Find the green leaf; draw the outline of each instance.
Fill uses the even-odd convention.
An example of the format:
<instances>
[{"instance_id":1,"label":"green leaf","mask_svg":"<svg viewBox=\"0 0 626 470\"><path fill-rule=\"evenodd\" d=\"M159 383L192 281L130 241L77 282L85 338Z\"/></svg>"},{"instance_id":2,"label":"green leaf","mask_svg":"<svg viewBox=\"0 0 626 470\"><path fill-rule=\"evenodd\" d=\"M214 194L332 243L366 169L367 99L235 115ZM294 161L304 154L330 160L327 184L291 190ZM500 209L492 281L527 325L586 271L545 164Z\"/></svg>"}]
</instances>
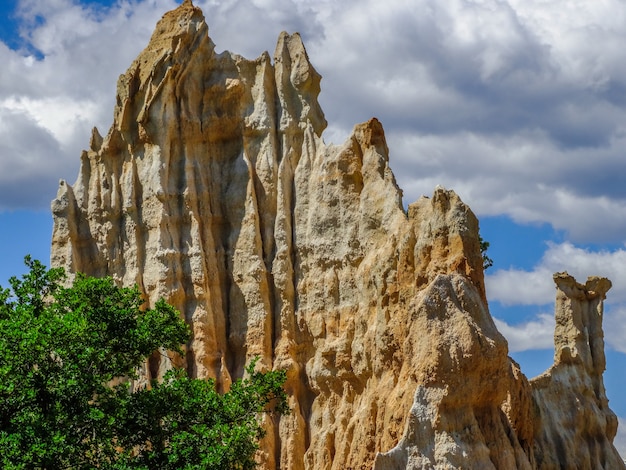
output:
<instances>
[{"instance_id":1,"label":"green leaf","mask_svg":"<svg viewBox=\"0 0 626 470\"><path fill-rule=\"evenodd\" d=\"M230 391L222 396L216 392L214 380L189 379L183 370L170 370L161 382L131 393L128 380L155 350L181 351L181 345L189 340L190 330L173 307L160 299L153 308L147 308L138 288L119 288L111 278L97 279L78 274L70 287L64 286L65 275L61 269L47 270L44 265L27 257L25 261L30 270L22 279L10 278L11 289L0 289L0 467L4 469L31 469L92 468L124 470L137 469L250 469L255 467L254 456L263 430L260 424L261 413L287 413L286 395L282 387L286 379L285 371L255 372L256 359L246 369L247 378L234 382Z\"/></svg>"}]
</instances>

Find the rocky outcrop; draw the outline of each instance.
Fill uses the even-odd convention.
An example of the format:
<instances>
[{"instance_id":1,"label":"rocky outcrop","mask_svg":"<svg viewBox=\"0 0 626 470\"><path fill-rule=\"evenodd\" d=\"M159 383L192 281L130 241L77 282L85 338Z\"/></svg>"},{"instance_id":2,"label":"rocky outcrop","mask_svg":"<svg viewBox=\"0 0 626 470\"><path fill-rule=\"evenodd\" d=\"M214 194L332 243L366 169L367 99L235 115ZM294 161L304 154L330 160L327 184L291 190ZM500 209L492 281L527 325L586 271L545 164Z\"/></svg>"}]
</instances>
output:
<instances>
[{"instance_id":1,"label":"rocky outcrop","mask_svg":"<svg viewBox=\"0 0 626 470\"><path fill-rule=\"evenodd\" d=\"M602 323L602 303L611 284L606 278L591 277L583 287L566 273L556 273L554 277L557 289L554 365L543 374L528 382L511 359L507 365L499 364L499 373L492 358L467 359L469 372L460 373L442 360L435 368L439 380L436 386L418 385L402 441L394 448L377 456L374 470L437 468L524 469L624 469L624 463L612 444L617 428L617 418L609 408L602 379L605 363ZM477 330L488 331L492 327L486 317L472 316L481 324ZM480 345L483 341L478 332L470 334L466 344ZM463 386L448 386L449 382L460 376L464 377ZM446 331L463 322L450 317L451 323L445 326ZM485 367L481 359L491 362L491 367ZM451 338L459 338L464 335L456 333Z\"/></svg>"},{"instance_id":2,"label":"rocky outcrop","mask_svg":"<svg viewBox=\"0 0 626 470\"><path fill-rule=\"evenodd\" d=\"M554 365L543 374L531 381L533 397L538 409L538 432L535 438L535 453L539 468L605 469L624 468L623 461L616 453L612 443L617 431L617 419L614 413L609 409L602 378L606 366L602 325L602 303L612 283L606 278L590 277L583 286L566 273L556 273L554 277L557 289Z\"/></svg>"},{"instance_id":3,"label":"rocky outcrop","mask_svg":"<svg viewBox=\"0 0 626 470\"><path fill-rule=\"evenodd\" d=\"M343 146L326 145L321 138L326 122L317 101L321 78L311 65L299 35L280 34L273 59L266 53L253 61L228 52L216 54L202 13L188 0L160 20L149 44L119 80L113 126L104 138L94 129L89 150L83 152L78 180L71 186L62 181L52 207L54 222L51 265L98 276L111 276L122 285L139 285L150 303L163 297L179 309L194 331L184 358L155 354L146 366L145 377L159 378L173 363L184 365L194 377L213 377L224 390L253 356L260 356L259 368L286 369L291 414L269 423L259 458L265 469L462 468L553 468L560 455L553 447L578 440L569 461L614 462L617 455L611 444L615 429L602 387L603 363L597 362L599 318L586 313L579 318L594 337L592 366L585 358L564 373L580 374L580 388L570 389L553 372L530 384L507 355L507 345L488 314L476 217L454 192L437 187L432 198L423 197L404 210L401 192L390 169L383 127L376 119L357 125ZM593 433L582 431L556 442L556 423L566 423L567 413L552 412L553 387L561 387L558 393L580 394L598 406L587 411L598 419ZM577 342L569 357L583 357ZM573 327L564 329L563 337L572 338ZM604 290L593 299L598 310Z\"/></svg>"}]
</instances>

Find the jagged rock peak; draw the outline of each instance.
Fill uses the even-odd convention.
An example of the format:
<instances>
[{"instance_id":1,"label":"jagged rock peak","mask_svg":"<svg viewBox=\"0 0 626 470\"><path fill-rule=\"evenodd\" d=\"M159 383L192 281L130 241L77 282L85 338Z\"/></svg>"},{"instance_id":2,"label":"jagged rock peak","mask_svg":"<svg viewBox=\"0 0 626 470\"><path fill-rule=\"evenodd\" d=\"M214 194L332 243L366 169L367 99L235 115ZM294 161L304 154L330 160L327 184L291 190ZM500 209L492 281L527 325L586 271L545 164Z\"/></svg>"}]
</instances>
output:
<instances>
[{"instance_id":1,"label":"jagged rock peak","mask_svg":"<svg viewBox=\"0 0 626 470\"><path fill-rule=\"evenodd\" d=\"M375 119L356 125L344 144L328 147L321 138L326 122L317 101L321 77L310 63L299 34L280 33L273 59L266 52L253 61L227 51L216 55L202 12L188 0L160 20L149 44L119 79L113 125L103 139L95 128L74 186L62 181L52 207L54 219L51 264L97 276L111 276L121 285L138 285L151 303L162 297L178 308L194 332L184 357L156 353L145 366L144 379L159 378L173 364L184 365L193 377L213 377L223 391L243 373L246 362L259 355L258 368L286 369L291 414L265 424L268 432L258 457L263 469L450 468L547 469L560 468L624 468L611 444L617 425L604 397L601 307L608 282L599 280L582 287L565 277L558 277L559 295L556 366L530 383L507 355L507 343L496 328L487 308L477 218L454 192L440 187L403 210L402 196L389 165L389 151L381 123ZM589 406L580 411L576 399Z\"/></svg>"}]
</instances>

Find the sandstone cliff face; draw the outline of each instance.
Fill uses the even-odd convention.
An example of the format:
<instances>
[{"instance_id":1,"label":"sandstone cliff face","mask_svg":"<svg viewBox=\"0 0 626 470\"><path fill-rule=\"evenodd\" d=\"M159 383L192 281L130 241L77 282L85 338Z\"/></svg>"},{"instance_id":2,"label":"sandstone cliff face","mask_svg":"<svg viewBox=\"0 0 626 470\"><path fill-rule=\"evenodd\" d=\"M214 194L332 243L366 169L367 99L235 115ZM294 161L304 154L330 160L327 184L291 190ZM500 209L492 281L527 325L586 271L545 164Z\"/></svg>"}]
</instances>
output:
<instances>
[{"instance_id":1,"label":"sandstone cliff face","mask_svg":"<svg viewBox=\"0 0 626 470\"><path fill-rule=\"evenodd\" d=\"M259 458L265 469L460 468L624 468L611 442L617 425L604 397L601 310L607 280L587 287L560 288L558 343L556 366L530 384L507 355L507 343L496 329L487 309L476 218L455 193L440 188L403 210L401 196L388 163L388 151L382 126L376 119L357 125L343 146L326 146L321 138L326 122L317 101L321 78L309 61L299 35L280 34L273 61L267 53L252 61L228 52L216 55L201 11L187 1L161 19L148 46L119 80L113 126L104 138L94 129L89 150L82 154L80 175L73 187L62 181L52 208L55 222L52 245L52 265L97 276L111 276L123 285L138 284L151 303L163 296L179 309L194 330L185 358L153 356L146 368L146 377L160 377L172 363L183 363L194 377L214 377L225 390L253 356L261 356L258 367L287 369L291 414L266 425L269 431ZM556 395L567 397L568 409Z\"/></svg>"},{"instance_id":2,"label":"sandstone cliff face","mask_svg":"<svg viewBox=\"0 0 626 470\"><path fill-rule=\"evenodd\" d=\"M395 448L377 456L374 470L435 468L526 469L624 469L624 463L612 445L617 428L616 416L609 409L602 379L605 363L602 327L602 302L611 284L607 279L591 277L583 287L566 273L556 273L554 277L557 289L554 365L542 375L528 382L513 361L500 369L500 376L491 376L485 380L493 386L485 391L485 384L473 383L466 388L418 386L403 438ZM452 373L455 378L458 373L442 362L436 372L444 383ZM481 374L497 373L496 367L487 367ZM480 336L475 333L469 341L480 341ZM488 394L488 399L475 400L481 394ZM474 374L464 374L466 378L475 379Z\"/></svg>"}]
</instances>

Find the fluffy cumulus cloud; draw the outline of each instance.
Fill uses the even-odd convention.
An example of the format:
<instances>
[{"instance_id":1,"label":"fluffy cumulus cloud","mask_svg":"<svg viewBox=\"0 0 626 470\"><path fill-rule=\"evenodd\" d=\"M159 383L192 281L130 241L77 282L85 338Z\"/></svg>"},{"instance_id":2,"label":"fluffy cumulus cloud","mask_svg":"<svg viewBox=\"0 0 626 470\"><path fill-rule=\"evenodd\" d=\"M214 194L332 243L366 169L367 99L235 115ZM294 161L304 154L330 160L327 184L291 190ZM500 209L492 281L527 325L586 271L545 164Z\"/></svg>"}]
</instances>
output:
<instances>
[{"instance_id":1,"label":"fluffy cumulus cloud","mask_svg":"<svg viewBox=\"0 0 626 470\"><path fill-rule=\"evenodd\" d=\"M580 282L584 282L589 275L601 275L612 280L613 286L608 295L611 303L626 303L626 249L620 249L609 251L593 251L578 247L568 242L558 244L550 243L539 264L530 271L513 269L507 270L499 270L486 277L486 285L491 299L507 304L544 305L554 301L554 288L551 282L553 272L566 271L573 276ZM548 288L541 287L548 283Z\"/></svg>"},{"instance_id":2,"label":"fluffy cumulus cloud","mask_svg":"<svg viewBox=\"0 0 626 470\"><path fill-rule=\"evenodd\" d=\"M508 342L509 350L512 353L534 349L549 349L553 348L554 342L554 334L555 322L553 314L541 313L535 319L513 326L498 318L494 318L497 328L506 338Z\"/></svg>"},{"instance_id":3,"label":"fluffy cumulus cloud","mask_svg":"<svg viewBox=\"0 0 626 470\"><path fill-rule=\"evenodd\" d=\"M626 66L620 56L626 35L626 5L619 0L596 2L561 0L553 2L517 0L388 1L366 0L195 0L204 11L217 50L228 49L252 58L272 48L280 30L301 32L312 61L324 77L321 100L330 124L325 140L341 142L355 124L376 115L385 125L392 154L392 164L409 203L438 184L455 188L479 215L508 214L518 222L547 222L567 232L573 241L617 241L626 231L626 188L619 177L625 173ZM20 0L17 15L21 23L21 50L0 45L0 58L6 66L0 81L0 112L3 122L18 115L11 127L1 126L0 141L5 142L0 159L0 186L15 187L0 194L0 208L39 205L51 198L52 175L41 185L41 172L71 179L75 173L80 150L87 144L90 126L109 127L116 79L147 41L157 19L177 1L120 0L105 8L69 0ZM31 192L35 180L42 194L24 194ZM28 161L16 163L25 154Z\"/></svg>"},{"instance_id":4,"label":"fluffy cumulus cloud","mask_svg":"<svg viewBox=\"0 0 626 470\"><path fill-rule=\"evenodd\" d=\"M583 284L589 275L600 275L611 279L613 286L607 295L605 306L604 319L605 338L608 345L617 351L626 352L626 282L626 249L618 249L611 251L592 251L575 246L568 242L558 244L550 243L540 262L531 270L510 269L506 270L498 270L486 277L486 288L490 299L503 305L533 305L544 308L554 302L555 290L551 280L553 272L566 271L572 275ZM511 325L502 320L497 321L499 330L509 339L512 350L541 349L552 346L551 336L554 329L554 322L551 315L539 314L536 318L526 323Z\"/></svg>"},{"instance_id":5,"label":"fluffy cumulus cloud","mask_svg":"<svg viewBox=\"0 0 626 470\"><path fill-rule=\"evenodd\" d=\"M228 49L252 58L273 47L280 30L301 31L312 61L324 77L320 99L330 124L325 139L337 142L345 138L354 124L376 115L386 127L395 171L408 203L440 184L454 188L479 215L507 214L518 222L546 222L565 232L571 242L623 242L626 231L626 157L626 65L621 57L626 37L626 4L619 0L592 2L581 0L452 0L448 2L391 0L382 3L377 0L195 0L204 11L217 51ZM92 125L105 132L110 125L117 78L146 43L160 15L180 2L172 0L126 0L80 3L76 0L20 0L14 14L20 35L8 46L0 42L0 184L0 209L45 207L53 195L59 177L74 179L81 149L87 145ZM509 285L522 275L538 296L546 296L545 275L557 263L547 260L532 273L503 272L491 282L501 282L496 295L504 296ZM611 253L583 259L620 260ZM569 246L550 249L546 256L556 256Z\"/></svg>"},{"instance_id":6,"label":"fluffy cumulus cloud","mask_svg":"<svg viewBox=\"0 0 626 470\"><path fill-rule=\"evenodd\" d=\"M0 42L0 61L3 65L0 81L0 210L46 208L54 195L59 178L74 180L77 173L80 151L88 145L91 127L97 126L106 132L111 123L117 77L122 73L145 44L164 8L175 7L175 2L144 1L140 2L119 2L110 7L102 7L95 3L85 6L70 0L22 0L17 3L17 10L9 14L18 22L18 35L10 41L12 47Z\"/></svg>"},{"instance_id":7,"label":"fluffy cumulus cloud","mask_svg":"<svg viewBox=\"0 0 626 470\"><path fill-rule=\"evenodd\" d=\"M479 214L507 214L521 222L548 222L567 231L575 241L616 240L623 236L626 220L624 185L618 179L625 169L623 92L626 77L615 47L626 34L625 4L613 1L571 7L572 2L424 1L411 3L393 2L361 2L331 15L322 39L312 40L312 55L320 55L322 72L332 82L327 102L345 104L330 108L329 122L347 132L352 123L376 113L388 130L393 164L409 201L431 191L435 183L455 188ZM600 233L595 222L604 227Z\"/></svg>"}]
</instances>

